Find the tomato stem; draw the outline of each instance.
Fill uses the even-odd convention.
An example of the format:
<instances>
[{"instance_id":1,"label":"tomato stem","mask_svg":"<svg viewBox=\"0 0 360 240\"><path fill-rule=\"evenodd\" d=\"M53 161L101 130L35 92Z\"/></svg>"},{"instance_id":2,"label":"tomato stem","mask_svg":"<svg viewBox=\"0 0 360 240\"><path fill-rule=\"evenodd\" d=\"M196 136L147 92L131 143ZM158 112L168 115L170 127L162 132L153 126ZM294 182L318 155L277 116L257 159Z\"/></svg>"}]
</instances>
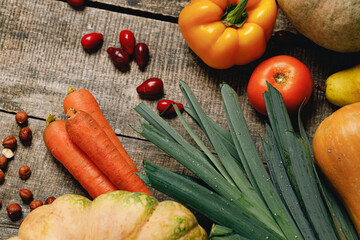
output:
<instances>
[{"instance_id":1,"label":"tomato stem","mask_svg":"<svg viewBox=\"0 0 360 240\"><path fill-rule=\"evenodd\" d=\"M283 73L276 73L274 76L274 78L276 82L282 84L280 83L285 83L287 80L286 75Z\"/></svg>"},{"instance_id":2,"label":"tomato stem","mask_svg":"<svg viewBox=\"0 0 360 240\"><path fill-rule=\"evenodd\" d=\"M242 0L237 4L232 4L228 6L224 14L221 19L222 23L226 26L229 27L233 27L240 28L245 22L248 16L247 15L246 7L248 0Z\"/></svg>"}]
</instances>

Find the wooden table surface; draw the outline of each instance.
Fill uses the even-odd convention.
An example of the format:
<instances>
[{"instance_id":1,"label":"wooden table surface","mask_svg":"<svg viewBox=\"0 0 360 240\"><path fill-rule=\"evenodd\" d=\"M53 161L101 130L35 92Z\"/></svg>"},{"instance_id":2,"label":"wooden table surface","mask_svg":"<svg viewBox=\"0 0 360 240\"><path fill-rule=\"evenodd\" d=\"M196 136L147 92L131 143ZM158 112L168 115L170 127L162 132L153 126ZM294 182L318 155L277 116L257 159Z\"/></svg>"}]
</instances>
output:
<instances>
[{"instance_id":1,"label":"wooden table surface","mask_svg":"<svg viewBox=\"0 0 360 240\"><path fill-rule=\"evenodd\" d=\"M188 4L189 0L110 0L88 1L83 9L74 9L66 1L50 0L0 0L0 140L9 135L17 136L20 128L14 120L15 112L25 110L29 116L28 126L33 130L33 142L28 148L19 143L14 156L5 171L5 181L0 184L0 197L2 204L0 211L0 239L5 239L16 234L21 220L12 221L7 217L6 206L11 203L19 203L23 209L23 218L29 213L29 206L23 203L19 196L19 189L26 188L32 191L35 199L44 200L51 196L57 197L66 193L73 193L88 196L86 192L61 164L55 160L47 150L42 140L42 135L45 125L45 120L49 113L56 114L58 118L64 118L62 103L69 87L89 89L95 96L106 117L131 157L143 173L142 160L146 159L173 171L190 174L186 169L131 129L129 125L138 126L139 117L133 109L137 104L143 101L155 110L156 101L141 100L135 90L140 83L151 77L162 78L165 86L165 98L184 102L178 84L180 79L186 81L196 95L208 114L225 127L226 122L221 100L219 84L224 81L230 84L238 93L245 116L258 147L260 148L257 136L264 136L264 118L251 107L246 96L246 86L253 69L263 60L276 55L285 54L296 57L308 66L313 76L315 84L322 85L330 74L359 63L359 54L341 54L330 51L310 43L305 44L283 45L273 37L270 41L266 52L262 58L245 66L238 66L225 70L216 70L207 66L189 49L180 32L177 23L177 18L182 8ZM118 37L120 30L128 29L133 32L138 42L145 42L149 46L151 58L145 71L140 71L135 62L131 63L130 71L122 72L115 68L108 57L106 49L111 46L119 46ZM312 98L307 106L303 120L310 139L319 123L336 109L327 102L323 92L314 87ZM80 40L83 35L94 31L103 33L104 39L102 47L96 52L89 54L80 46ZM279 9L278 16L274 31L285 30L296 32ZM18 175L18 170L23 164L32 168L32 176L27 180L21 180ZM211 225L211 221L197 214L200 223L206 228ZM169 120L170 124L182 133L184 132L177 119ZM152 189L157 198L161 200L169 198ZM190 125L196 128L196 124L184 114Z\"/></svg>"}]
</instances>

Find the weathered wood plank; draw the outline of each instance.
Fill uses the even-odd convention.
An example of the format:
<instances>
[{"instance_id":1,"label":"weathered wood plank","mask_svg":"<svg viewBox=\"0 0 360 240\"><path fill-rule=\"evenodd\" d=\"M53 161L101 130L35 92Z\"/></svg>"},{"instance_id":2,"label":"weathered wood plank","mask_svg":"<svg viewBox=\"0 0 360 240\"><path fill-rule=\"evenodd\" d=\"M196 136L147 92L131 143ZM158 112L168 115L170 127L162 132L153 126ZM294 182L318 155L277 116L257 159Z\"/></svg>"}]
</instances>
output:
<instances>
[{"instance_id":1,"label":"weathered wood plank","mask_svg":"<svg viewBox=\"0 0 360 240\"><path fill-rule=\"evenodd\" d=\"M99 4L104 4L124 8L147 13L156 14L163 16L169 16L167 17L177 18L180 12L190 1L188 0L172 0L168 1L158 0L118 0L120 1L114 0L100 0L98 1L93 1L85 3L87 7L88 6L99 6Z\"/></svg>"},{"instance_id":2,"label":"weathered wood plank","mask_svg":"<svg viewBox=\"0 0 360 240\"><path fill-rule=\"evenodd\" d=\"M17 0L9 4L7 0L2 0L1 5L6 7L1 9L0 70L1 74L0 83L1 100L0 108L13 113L23 108L32 116L43 119L51 112L63 117L62 101L69 86L89 89L96 96L113 129L119 129L122 135L138 137L127 125L137 123L132 108L141 101L135 90L136 86L149 77L161 77L165 83L165 97L178 101L183 101L178 85L178 80L186 80L210 115L221 123L225 122L218 85L225 80L238 91L246 116L256 132L262 128L261 117L251 107L246 97L246 84L253 69L260 61L275 55L286 54L296 57L305 63L312 71L315 83L322 84L329 74L353 63L350 55L334 53L314 46L284 48L273 41L269 43L268 50L261 59L248 65L224 70L211 69L201 62L186 45L176 24L91 8L86 8L82 11L77 11L67 7L67 3L56 1L39 1L25 2ZM148 68L143 72L138 69L136 63L132 62L130 71L124 73L115 68L106 53L107 46L118 46L118 32L125 28L133 31L138 40L148 43L151 53L151 59ZM90 31L103 32L105 39L102 48L91 55L82 49L79 41L83 34ZM313 97L314 108L311 112L313 119L317 119L333 109L324 99L324 94L315 90ZM156 101L145 101L155 108Z\"/></svg>"},{"instance_id":3,"label":"weathered wood plank","mask_svg":"<svg viewBox=\"0 0 360 240\"><path fill-rule=\"evenodd\" d=\"M179 89L174 90L173 81L171 75L180 74L169 71L176 58L170 59L166 57L171 51L179 55L182 48L177 49L178 44L183 45L179 33L173 34L176 25L96 9L88 8L80 12L67 8L67 3L55 1L39 1L27 4L19 2L12 4L7 4L3 1L2 5L8 7L1 10L2 23L1 58L0 71L2 72L1 83L1 109L14 112L20 109L26 110L30 115L43 118L49 113L62 114L62 101L70 85L76 88L87 88L93 92L106 112L107 107L111 112L106 115L119 117L116 121L110 120L114 127L126 126L127 132L133 132L127 127L128 121L123 122L125 116L130 116L131 109L140 101L135 90L136 86L146 79L154 76L162 78L165 82L167 90L172 93L171 98L179 100ZM125 28L132 29L137 37L138 41L148 42L152 57L149 67L145 72L140 72L133 61L130 71L125 73L118 71L110 61L106 53L107 46L118 46L118 32ZM105 37L103 48L93 54L86 53L81 47L79 40L84 33L94 30L103 32ZM122 132L126 131L121 127Z\"/></svg>"},{"instance_id":4,"label":"weathered wood plank","mask_svg":"<svg viewBox=\"0 0 360 240\"><path fill-rule=\"evenodd\" d=\"M125 9L119 9L119 11L126 11L130 10L135 11L141 11L139 12L133 12L133 14L140 14L146 16L146 12L152 14L151 17L156 18L163 19L167 17L170 17L174 19L166 19L172 21L176 21L181 11L184 7L191 2L188 0L174 0L170 1L150 0L101 0L95 1L87 2L85 6L111 8L111 6L119 7ZM280 8L279 7L277 18L277 24L275 25L274 32L282 30L286 30L291 31L297 33L297 32L288 20Z\"/></svg>"},{"instance_id":5,"label":"weathered wood plank","mask_svg":"<svg viewBox=\"0 0 360 240\"><path fill-rule=\"evenodd\" d=\"M55 161L46 150L41 140L41 133L44 126L44 120L49 113L54 113L63 119L62 101L69 86L89 89L98 100L105 115L114 129L119 129L122 142L137 165L141 167L141 160L145 158L172 170L187 173L182 167L149 143L135 138L140 138L128 125L137 125L138 117L132 108L142 101L136 93L135 87L149 77L161 77L165 83L165 98L183 102L177 80L185 80L191 87L208 114L218 122L225 126L225 118L220 97L219 84L225 81L235 88L239 94L242 107L254 138L258 142L257 135L263 135L265 118L256 113L249 103L246 96L246 85L252 71L260 61L276 55L285 54L293 56L304 62L311 70L315 83L322 85L329 74L360 62L359 54L338 54L312 45L300 46L283 46L272 39L264 56L257 61L246 66L236 67L226 70L217 70L209 68L198 59L187 46L182 37L177 25L173 23L88 7L81 11L71 9L65 1L42 1L0 0L1 7L0 14L0 109L1 139L10 134L17 134L19 129L13 119L15 111L24 110L31 116L30 125L34 132L34 141L30 148L19 147L6 172L6 180L0 187L0 198L6 199L0 211L0 238L6 238L15 233L19 222L12 222L7 219L5 206L12 201L19 201L18 190L23 187L33 190L36 198L43 200L50 195L56 196L68 192L86 194L79 185L60 164ZM130 71L124 73L116 69L107 57L106 50L108 46L119 46L118 35L122 29L129 29L133 31L138 41L147 42L151 52L151 61L144 72L140 71L133 61ZM323 92L314 89L314 93L306 109L304 119L310 138L320 122L335 109L325 99ZM80 38L86 33L92 31L103 32L105 39L102 47L99 51L89 54L80 47ZM22 181L17 176L17 169L24 163L33 164L34 172L30 180ZM168 121L183 134L184 132L177 118ZM290 28L287 24L278 21L276 25L284 29ZM146 101L154 109L157 101ZM24 212L28 214L28 208L24 207ZM143 8L151 8L145 4Z\"/></svg>"},{"instance_id":6,"label":"weathered wood plank","mask_svg":"<svg viewBox=\"0 0 360 240\"><path fill-rule=\"evenodd\" d=\"M0 112L0 125L2 128L0 135L1 142L7 135L14 135L18 140L18 146L15 152L14 158L9 161L7 169L5 171L5 181L0 186L0 197L3 205L0 211L0 239L5 239L16 234L18 226L22 220L29 212L29 206L21 201L19 194L19 189L26 188L33 192L35 200L40 200L45 201L47 197L53 196L57 197L64 194L69 193L78 194L89 197L85 190L81 186L69 173L47 150L42 139L42 133L45 126L45 122L41 120L30 118L27 125L33 130L33 140L30 146L26 147L21 144L17 136L20 129L14 119L14 115L6 113ZM152 144L147 141L128 138L121 138L122 143L138 167L140 172L143 172L142 164L142 160L146 159L156 164L180 173L189 174L181 165L162 152ZM7 205L15 202L21 204L23 211L23 218L15 222L10 220L7 215L6 208ZM28 180L21 180L18 175L18 169L24 165L30 166L32 173ZM210 221L200 215L196 214L200 223L209 229ZM170 199L170 198L155 190L151 189L157 199L161 200Z\"/></svg>"}]
</instances>

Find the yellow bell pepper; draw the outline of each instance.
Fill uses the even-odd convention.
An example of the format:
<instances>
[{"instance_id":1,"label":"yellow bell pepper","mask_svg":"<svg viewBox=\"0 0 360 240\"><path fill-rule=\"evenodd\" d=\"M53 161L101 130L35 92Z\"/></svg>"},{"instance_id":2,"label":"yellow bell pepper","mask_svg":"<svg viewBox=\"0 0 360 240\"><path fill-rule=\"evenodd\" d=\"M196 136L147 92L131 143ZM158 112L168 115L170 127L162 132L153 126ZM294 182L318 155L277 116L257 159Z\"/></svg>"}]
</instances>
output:
<instances>
[{"instance_id":1,"label":"yellow bell pepper","mask_svg":"<svg viewBox=\"0 0 360 240\"><path fill-rule=\"evenodd\" d=\"M265 51L267 43L271 36L277 15L277 6L275 0L192 0L180 13L178 22L181 33L191 49L210 67L218 69L225 69L235 65L245 65L261 57Z\"/></svg>"}]
</instances>

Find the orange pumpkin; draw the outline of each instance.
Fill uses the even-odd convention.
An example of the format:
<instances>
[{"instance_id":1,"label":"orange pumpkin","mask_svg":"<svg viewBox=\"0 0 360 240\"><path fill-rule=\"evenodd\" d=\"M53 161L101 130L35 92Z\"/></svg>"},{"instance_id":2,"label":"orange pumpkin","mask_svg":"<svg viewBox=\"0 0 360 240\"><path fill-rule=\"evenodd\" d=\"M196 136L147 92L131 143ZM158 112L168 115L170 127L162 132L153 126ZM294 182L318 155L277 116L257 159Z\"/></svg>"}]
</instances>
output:
<instances>
[{"instance_id":1,"label":"orange pumpkin","mask_svg":"<svg viewBox=\"0 0 360 240\"><path fill-rule=\"evenodd\" d=\"M313 140L313 151L316 162L322 171L334 187L340 196L360 236L360 206L359 202L360 196L360 102L348 105L341 108L325 119L317 128Z\"/></svg>"}]
</instances>

